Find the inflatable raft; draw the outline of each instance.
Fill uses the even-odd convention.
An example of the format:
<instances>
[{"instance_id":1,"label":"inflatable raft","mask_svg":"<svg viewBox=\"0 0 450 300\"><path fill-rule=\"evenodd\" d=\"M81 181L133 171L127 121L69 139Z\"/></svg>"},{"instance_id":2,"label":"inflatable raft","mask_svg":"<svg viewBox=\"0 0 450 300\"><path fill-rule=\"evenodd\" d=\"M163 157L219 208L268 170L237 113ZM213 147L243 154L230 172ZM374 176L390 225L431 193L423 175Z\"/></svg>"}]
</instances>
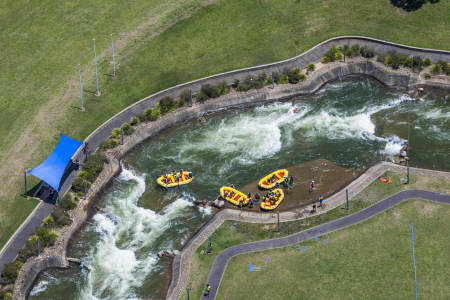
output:
<instances>
[{"instance_id":1,"label":"inflatable raft","mask_svg":"<svg viewBox=\"0 0 450 300\"><path fill-rule=\"evenodd\" d=\"M276 194L278 193L276 192L280 192L280 196L276 198L276 200L274 204L271 204L270 201L263 201L260 206L261 208L261 210L272 210L276 209L283 200L284 198L284 194L283 190L279 188L272 191Z\"/></svg>"},{"instance_id":2,"label":"inflatable raft","mask_svg":"<svg viewBox=\"0 0 450 300\"><path fill-rule=\"evenodd\" d=\"M261 188L268 189L275 187L275 186L277 182L281 184L283 181L284 177L288 177L288 170L286 169L280 169L269 174L260 180L258 184ZM274 176L275 176L274 180L269 182L269 180Z\"/></svg>"},{"instance_id":3,"label":"inflatable raft","mask_svg":"<svg viewBox=\"0 0 450 300\"><path fill-rule=\"evenodd\" d=\"M220 194L222 198L237 206L239 206L239 205L241 201L243 206L248 204L249 200L249 199L246 195L239 191L234 188L226 186L224 186L220 188ZM230 197L230 192L233 192L232 196Z\"/></svg>"},{"instance_id":4,"label":"inflatable raft","mask_svg":"<svg viewBox=\"0 0 450 300\"><path fill-rule=\"evenodd\" d=\"M156 180L159 185L166 188L176 187L178 186L187 184L191 182L194 178L195 177L189 178L189 171L183 171L182 177L181 175L180 177L180 172L176 172L175 174L172 173L161 176Z\"/></svg>"}]
</instances>

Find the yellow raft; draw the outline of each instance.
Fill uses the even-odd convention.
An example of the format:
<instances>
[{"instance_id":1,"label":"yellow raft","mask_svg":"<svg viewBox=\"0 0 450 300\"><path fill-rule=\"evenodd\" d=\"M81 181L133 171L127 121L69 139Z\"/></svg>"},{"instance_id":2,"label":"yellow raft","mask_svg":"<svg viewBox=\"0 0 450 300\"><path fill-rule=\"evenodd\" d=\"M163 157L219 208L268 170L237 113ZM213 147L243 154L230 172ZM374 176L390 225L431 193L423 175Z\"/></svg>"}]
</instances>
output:
<instances>
[{"instance_id":1,"label":"yellow raft","mask_svg":"<svg viewBox=\"0 0 450 300\"><path fill-rule=\"evenodd\" d=\"M189 178L189 171L183 171L182 177L181 175L180 177L180 172L176 172L175 174L172 173L161 176L156 180L158 184L162 186L167 188L176 187L180 185L184 185L190 183L194 178L195 177ZM167 183L164 179L165 176L167 179ZM176 179L179 178L179 181Z\"/></svg>"},{"instance_id":2,"label":"yellow raft","mask_svg":"<svg viewBox=\"0 0 450 300\"><path fill-rule=\"evenodd\" d=\"M246 195L239 191L234 188L226 186L224 186L220 188L220 193L221 197L233 204L237 206L239 206L241 202L243 206L248 204L249 200L249 199ZM233 193L232 197L229 196L232 191ZM227 193L227 196L225 196L225 193Z\"/></svg>"},{"instance_id":3,"label":"yellow raft","mask_svg":"<svg viewBox=\"0 0 450 300\"><path fill-rule=\"evenodd\" d=\"M284 198L284 193L282 189L279 188L274 190L273 191L276 195L279 190L280 194L280 195L276 200L274 204L271 204L270 201L263 201L260 206L262 210L272 210L276 209L283 200Z\"/></svg>"},{"instance_id":4,"label":"yellow raft","mask_svg":"<svg viewBox=\"0 0 450 300\"><path fill-rule=\"evenodd\" d=\"M286 169L280 169L269 174L263 178L259 181L259 185L261 188L268 189L275 187L276 183L282 183L284 177L288 177L288 170ZM268 180L270 179L275 175L276 178L273 181L269 182Z\"/></svg>"}]
</instances>

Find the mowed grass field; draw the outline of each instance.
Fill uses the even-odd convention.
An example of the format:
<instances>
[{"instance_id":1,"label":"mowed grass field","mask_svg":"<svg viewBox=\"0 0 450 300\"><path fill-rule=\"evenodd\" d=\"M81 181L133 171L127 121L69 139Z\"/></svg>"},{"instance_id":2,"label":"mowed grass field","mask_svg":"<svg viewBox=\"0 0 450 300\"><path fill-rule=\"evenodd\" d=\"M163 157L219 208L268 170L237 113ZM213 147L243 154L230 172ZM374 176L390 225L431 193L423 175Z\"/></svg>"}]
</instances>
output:
<instances>
[{"instance_id":1,"label":"mowed grass field","mask_svg":"<svg viewBox=\"0 0 450 300\"><path fill-rule=\"evenodd\" d=\"M236 256L229 261L216 299L394 299L415 299L415 292L410 225L414 223L415 246L419 299L447 299L450 294L450 217L450 205L438 204L423 200L414 199L403 203L396 207L364 222L336 232L299 244L299 250L290 247ZM262 267L261 271L249 272L249 264ZM265 257L269 257L269 264L265 264ZM306 252L299 251L307 246Z\"/></svg>"},{"instance_id":2,"label":"mowed grass field","mask_svg":"<svg viewBox=\"0 0 450 300\"><path fill-rule=\"evenodd\" d=\"M188 284L191 289L191 296L195 299L199 299L207 281L210 270L217 255L224 249L240 244L286 236L295 232L299 232L318 225L334 220L339 219L359 211L402 190L411 189L419 189L433 191L445 194L450 194L450 182L444 179L431 177L411 175L410 184L406 186L402 181L406 175L387 171L384 175L392 180L392 184L384 184L377 180L373 182L361 192L352 199L349 205L349 209L343 209L346 205L342 205L321 215L312 215L305 219L296 221L281 223L279 232L276 224L270 225L228 221L224 222L213 234L211 238L213 245L213 253L207 255L201 254L208 249L208 239L196 250L190 266ZM188 299L185 294L183 300ZM324 202L326 206L326 198Z\"/></svg>"},{"instance_id":3,"label":"mowed grass field","mask_svg":"<svg viewBox=\"0 0 450 300\"><path fill-rule=\"evenodd\" d=\"M0 193L0 247L4 243L36 204L20 196L23 186L23 169L35 166L47 156L55 145L60 132L81 140L103 122L125 107L150 94L176 84L221 72L279 60L294 56L331 37L339 35L363 35L416 46L445 49L450 49L449 2L445 0L435 4L427 4L417 11L408 13L391 5L389 1L328 0L316 1L297 0L277 1L253 0L229 0L207 1L200 0L108 1L28 1L20 0L0 3L0 28L3 48L0 54L0 85L2 89L0 96L0 135L2 139L0 146L0 178L2 186ZM97 39L101 97L91 95L95 88L92 46L92 37ZM82 65L87 112L78 111L79 101L77 71L78 62ZM110 32L115 35L118 66L118 80L111 79Z\"/></svg>"}]
</instances>

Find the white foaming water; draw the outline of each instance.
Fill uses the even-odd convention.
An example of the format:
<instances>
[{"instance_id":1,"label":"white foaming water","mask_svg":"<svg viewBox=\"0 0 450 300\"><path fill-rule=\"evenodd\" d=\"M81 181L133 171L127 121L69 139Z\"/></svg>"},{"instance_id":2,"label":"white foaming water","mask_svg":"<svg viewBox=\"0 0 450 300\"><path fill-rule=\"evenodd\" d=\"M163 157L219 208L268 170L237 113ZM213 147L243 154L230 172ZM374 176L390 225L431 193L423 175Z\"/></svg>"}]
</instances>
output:
<instances>
[{"instance_id":1,"label":"white foaming water","mask_svg":"<svg viewBox=\"0 0 450 300\"><path fill-rule=\"evenodd\" d=\"M80 293L80 299L124 299L135 298L134 289L140 287L144 280L154 267L158 260L156 254L151 253L147 254L145 248L150 246L170 227L170 221L180 216L185 208L194 205L190 202L181 198L168 205L159 213L138 206L138 200L145 191L145 176L137 175L130 170L124 169L118 179L123 182L133 183L128 186L126 191L113 193L111 198L107 202L105 211L117 218L117 225L104 214L98 214L93 217L96 224L95 230L100 234L100 239L87 257L86 263L90 266L91 270L87 275L86 281ZM146 254L136 255L140 250Z\"/></svg>"},{"instance_id":2,"label":"white foaming water","mask_svg":"<svg viewBox=\"0 0 450 300\"><path fill-rule=\"evenodd\" d=\"M45 280L40 280L38 284L34 286L30 293L30 296L35 296L45 291L47 288L49 284L49 281Z\"/></svg>"},{"instance_id":3,"label":"white foaming water","mask_svg":"<svg viewBox=\"0 0 450 300\"><path fill-rule=\"evenodd\" d=\"M250 164L259 159L273 155L281 150L283 142L283 127L287 127L293 122L303 117L307 110L305 109L297 113L293 112L295 108L289 103L278 103L272 105L259 107L254 110L256 114L240 114L227 119L223 119L217 126L211 126L200 132L201 138L192 140L182 144L176 161L187 163L191 158L190 153L198 152L199 149L212 152L218 153L222 155L233 154L237 155L235 158L224 164L219 172L222 173L233 167L233 162L238 162L241 164Z\"/></svg>"}]
</instances>

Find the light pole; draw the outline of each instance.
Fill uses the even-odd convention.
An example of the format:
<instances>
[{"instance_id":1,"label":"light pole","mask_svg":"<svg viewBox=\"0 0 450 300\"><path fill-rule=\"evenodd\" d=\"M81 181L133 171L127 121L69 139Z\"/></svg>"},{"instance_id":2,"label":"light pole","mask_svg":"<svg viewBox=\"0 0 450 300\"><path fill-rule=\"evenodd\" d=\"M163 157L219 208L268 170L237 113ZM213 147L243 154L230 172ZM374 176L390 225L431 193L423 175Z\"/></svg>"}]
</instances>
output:
<instances>
[{"instance_id":1,"label":"light pole","mask_svg":"<svg viewBox=\"0 0 450 300\"><path fill-rule=\"evenodd\" d=\"M94 55L94 59L96 75L96 91L95 95L98 96L102 95L101 94L99 90L99 86L98 73L98 69L96 55L96 46L95 39L93 39Z\"/></svg>"},{"instance_id":2,"label":"light pole","mask_svg":"<svg viewBox=\"0 0 450 300\"><path fill-rule=\"evenodd\" d=\"M85 110L83 100L83 95L82 84L82 80L81 73L80 64L78 64L78 69L80 85L80 99L81 111L84 111Z\"/></svg>"},{"instance_id":3,"label":"light pole","mask_svg":"<svg viewBox=\"0 0 450 300\"><path fill-rule=\"evenodd\" d=\"M113 69L113 78L116 79L116 70L115 61L114 48L114 44L112 34L110 34L111 38L112 52Z\"/></svg>"}]
</instances>

